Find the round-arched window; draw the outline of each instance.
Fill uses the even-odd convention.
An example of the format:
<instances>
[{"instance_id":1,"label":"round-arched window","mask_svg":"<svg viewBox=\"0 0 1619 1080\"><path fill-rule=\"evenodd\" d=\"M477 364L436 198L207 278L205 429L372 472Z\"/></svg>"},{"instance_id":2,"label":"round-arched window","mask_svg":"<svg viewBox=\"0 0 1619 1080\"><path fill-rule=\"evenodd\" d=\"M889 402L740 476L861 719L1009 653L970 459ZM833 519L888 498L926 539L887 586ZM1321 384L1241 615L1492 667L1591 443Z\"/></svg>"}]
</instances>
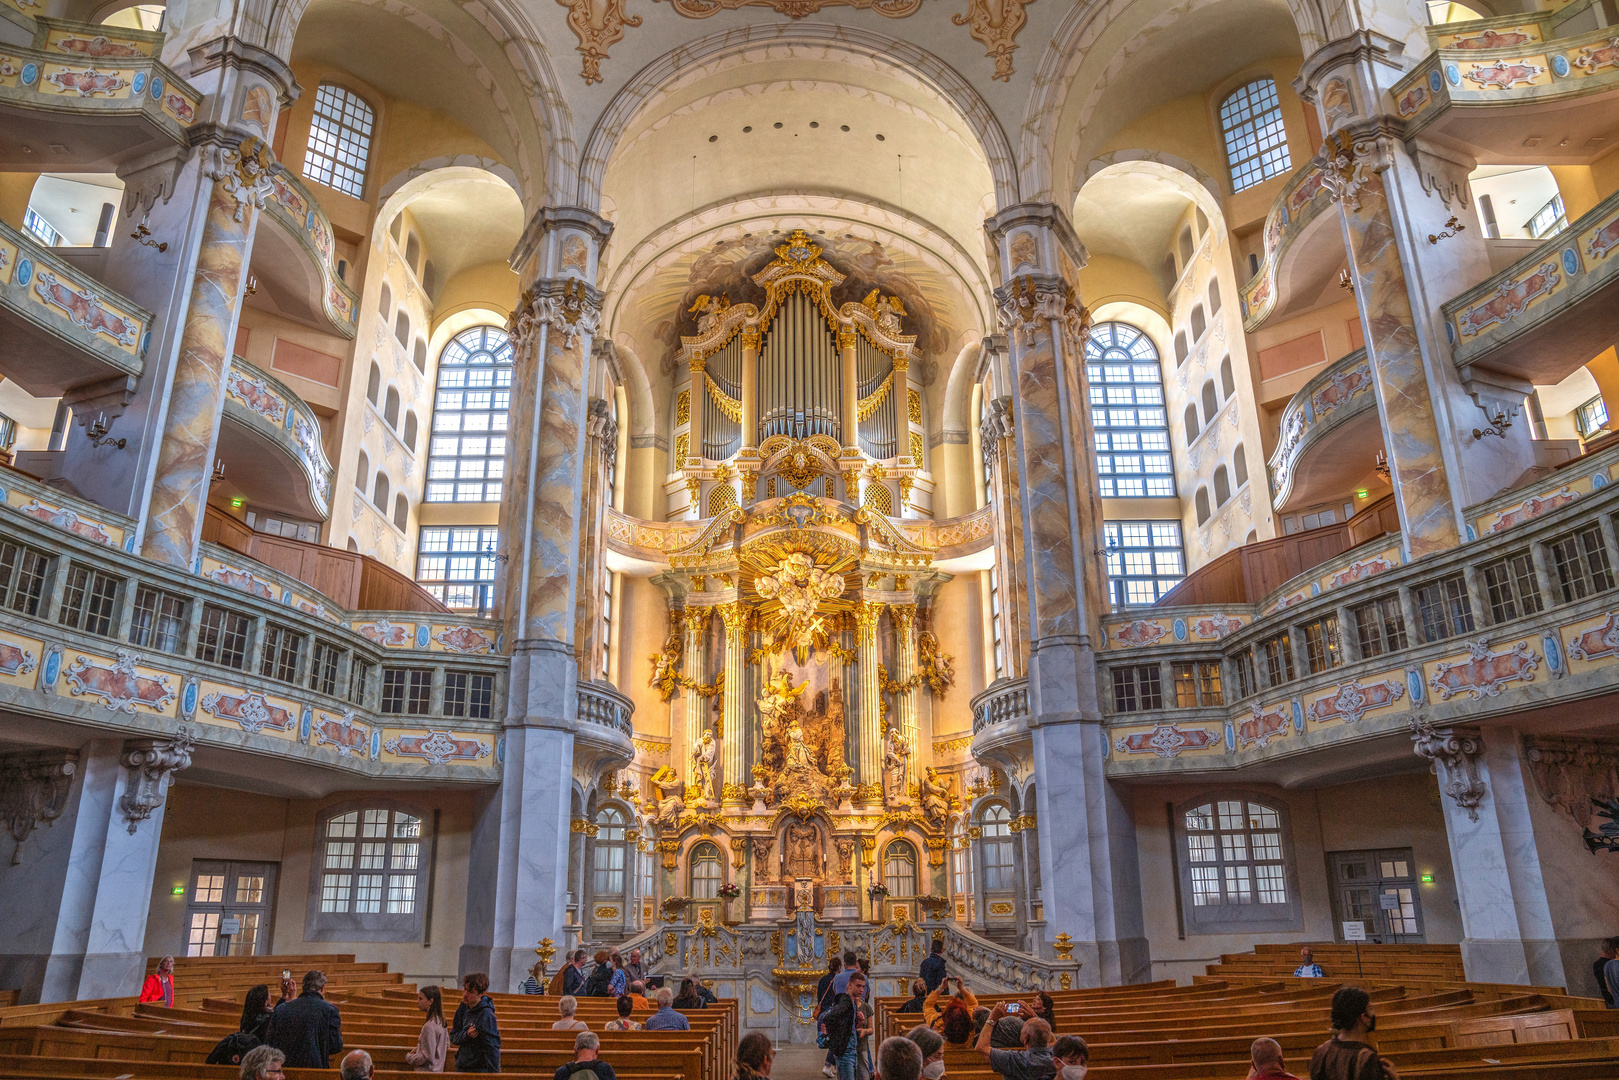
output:
<instances>
[{"instance_id":1,"label":"round-arched window","mask_svg":"<svg viewBox=\"0 0 1619 1080\"><path fill-rule=\"evenodd\" d=\"M426 502L493 502L501 498L506 448L506 436L513 370L513 350L506 332L493 326L477 326L461 332L444 347L439 362L425 496Z\"/></svg>"},{"instance_id":2,"label":"round-arched window","mask_svg":"<svg viewBox=\"0 0 1619 1080\"><path fill-rule=\"evenodd\" d=\"M625 816L617 807L609 806L597 812L594 824L598 827L594 845L593 868L593 886L597 896L621 894L624 887L625 853Z\"/></svg>"},{"instance_id":3,"label":"round-arched window","mask_svg":"<svg viewBox=\"0 0 1619 1080\"><path fill-rule=\"evenodd\" d=\"M705 900L717 898L723 877L723 870L719 848L713 843L705 841L698 844L692 849L690 865L690 894L693 899Z\"/></svg>"},{"instance_id":4,"label":"round-arched window","mask_svg":"<svg viewBox=\"0 0 1619 1080\"><path fill-rule=\"evenodd\" d=\"M1100 492L1106 498L1172 497L1176 494L1160 359L1152 340L1139 328L1119 321L1095 325L1085 345L1091 412L1095 431Z\"/></svg>"},{"instance_id":5,"label":"round-arched window","mask_svg":"<svg viewBox=\"0 0 1619 1080\"><path fill-rule=\"evenodd\" d=\"M1013 848L1011 837L1011 814L1008 806L997 804L985 809L981 817L983 858L984 862L984 885L987 890L1009 890L1014 887Z\"/></svg>"}]
</instances>

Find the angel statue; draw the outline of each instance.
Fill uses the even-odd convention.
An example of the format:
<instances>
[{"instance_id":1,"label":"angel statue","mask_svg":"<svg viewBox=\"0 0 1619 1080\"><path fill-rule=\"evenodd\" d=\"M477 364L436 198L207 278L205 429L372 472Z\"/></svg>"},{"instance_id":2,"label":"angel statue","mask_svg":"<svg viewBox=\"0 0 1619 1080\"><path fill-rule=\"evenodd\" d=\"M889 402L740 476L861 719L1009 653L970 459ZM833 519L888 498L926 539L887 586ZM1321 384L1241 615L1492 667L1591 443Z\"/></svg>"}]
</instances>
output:
<instances>
[{"instance_id":1,"label":"angel statue","mask_svg":"<svg viewBox=\"0 0 1619 1080\"><path fill-rule=\"evenodd\" d=\"M932 766L928 766L925 771L925 777L920 781L919 790L922 814L930 826L941 829L947 824L950 806L951 792L947 782L939 778L936 769Z\"/></svg>"},{"instance_id":2,"label":"angel statue","mask_svg":"<svg viewBox=\"0 0 1619 1080\"><path fill-rule=\"evenodd\" d=\"M802 694L808 687L807 682L793 688L790 673L783 670L765 684L763 695L755 700L760 714L762 729L766 743L772 742L791 709L793 699Z\"/></svg>"},{"instance_id":3,"label":"angel statue","mask_svg":"<svg viewBox=\"0 0 1619 1080\"><path fill-rule=\"evenodd\" d=\"M698 336L706 336L714 329L722 315L731 305L726 295L714 297L705 294L699 296L688 310L688 314L700 312L697 321Z\"/></svg>"},{"instance_id":4,"label":"angel statue","mask_svg":"<svg viewBox=\"0 0 1619 1080\"><path fill-rule=\"evenodd\" d=\"M895 296L881 298L879 289L873 289L861 303L867 309L879 329L890 335L898 335L901 331L900 317L907 314L900 299Z\"/></svg>"},{"instance_id":5,"label":"angel statue","mask_svg":"<svg viewBox=\"0 0 1619 1080\"><path fill-rule=\"evenodd\" d=\"M696 790L698 799L707 804L717 803L716 784L716 774L719 751L719 746L711 729L705 731L692 753L691 787Z\"/></svg>"},{"instance_id":6,"label":"angel statue","mask_svg":"<svg viewBox=\"0 0 1619 1080\"><path fill-rule=\"evenodd\" d=\"M669 701L679 688L679 666L682 658L683 644L679 630L672 630L665 642L663 650L651 656L653 668L650 685L656 687L663 701Z\"/></svg>"},{"instance_id":7,"label":"angel statue","mask_svg":"<svg viewBox=\"0 0 1619 1080\"><path fill-rule=\"evenodd\" d=\"M943 700L946 691L954 682L953 657L941 652L937 636L931 631L923 631L918 636L918 663L934 697Z\"/></svg>"},{"instance_id":8,"label":"angel statue","mask_svg":"<svg viewBox=\"0 0 1619 1080\"><path fill-rule=\"evenodd\" d=\"M886 728L884 738L884 767L885 801L890 806L904 806L910 803L907 788L908 762L911 752L897 725L889 724Z\"/></svg>"}]
</instances>

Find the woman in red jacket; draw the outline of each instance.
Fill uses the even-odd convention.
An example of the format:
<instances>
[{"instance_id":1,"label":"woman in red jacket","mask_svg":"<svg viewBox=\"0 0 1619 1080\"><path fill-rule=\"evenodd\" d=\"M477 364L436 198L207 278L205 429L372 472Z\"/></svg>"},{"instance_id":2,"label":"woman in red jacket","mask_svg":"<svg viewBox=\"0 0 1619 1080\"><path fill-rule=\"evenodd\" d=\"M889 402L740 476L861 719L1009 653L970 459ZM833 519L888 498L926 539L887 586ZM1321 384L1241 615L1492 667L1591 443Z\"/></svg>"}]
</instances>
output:
<instances>
[{"instance_id":1,"label":"woman in red jacket","mask_svg":"<svg viewBox=\"0 0 1619 1080\"><path fill-rule=\"evenodd\" d=\"M155 973L147 977L139 997L140 1003L160 1003L166 1007L174 1007L174 991L172 974L174 965L173 956L164 956L160 962Z\"/></svg>"}]
</instances>

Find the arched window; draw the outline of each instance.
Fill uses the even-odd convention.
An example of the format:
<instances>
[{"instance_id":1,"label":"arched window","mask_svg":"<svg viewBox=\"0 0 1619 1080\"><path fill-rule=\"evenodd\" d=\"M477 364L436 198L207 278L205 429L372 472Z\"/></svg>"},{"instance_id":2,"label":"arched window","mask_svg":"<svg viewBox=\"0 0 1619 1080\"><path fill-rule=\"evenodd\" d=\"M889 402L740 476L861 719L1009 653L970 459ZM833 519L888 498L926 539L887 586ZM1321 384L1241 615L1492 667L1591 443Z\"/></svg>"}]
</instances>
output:
<instances>
[{"instance_id":1,"label":"arched window","mask_svg":"<svg viewBox=\"0 0 1619 1080\"><path fill-rule=\"evenodd\" d=\"M1207 522L1211 514L1208 490L1204 487L1199 487L1195 496L1195 508L1198 526Z\"/></svg>"},{"instance_id":2,"label":"arched window","mask_svg":"<svg viewBox=\"0 0 1619 1080\"><path fill-rule=\"evenodd\" d=\"M393 520L397 528L403 531L407 528L409 510L408 501L403 493L398 493L395 498L395 504Z\"/></svg>"},{"instance_id":3,"label":"arched window","mask_svg":"<svg viewBox=\"0 0 1619 1080\"><path fill-rule=\"evenodd\" d=\"M1230 499L1230 486L1229 477L1226 467L1222 464L1216 468L1213 478L1215 505L1222 506Z\"/></svg>"},{"instance_id":4,"label":"arched window","mask_svg":"<svg viewBox=\"0 0 1619 1080\"><path fill-rule=\"evenodd\" d=\"M1186 407L1184 414L1184 422L1187 444L1189 445L1197 439L1200 429L1196 404L1189 403Z\"/></svg>"},{"instance_id":5,"label":"arched window","mask_svg":"<svg viewBox=\"0 0 1619 1080\"><path fill-rule=\"evenodd\" d=\"M1175 493L1162 374L1157 351L1150 338L1137 327L1113 321L1095 326L1084 346L1101 494L1105 498L1172 497Z\"/></svg>"},{"instance_id":6,"label":"arched window","mask_svg":"<svg viewBox=\"0 0 1619 1080\"><path fill-rule=\"evenodd\" d=\"M1189 898L1189 921L1203 932L1217 932L1215 926L1271 927L1297 918L1283 808L1238 795L1225 797L1194 801L1178 809L1179 848L1184 856L1183 894Z\"/></svg>"},{"instance_id":7,"label":"arched window","mask_svg":"<svg viewBox=\"0 0 1619 1080\"><path fill-rule=\"evenodd\" d=\"M407 311L400 310L397 315L395 323L395 338L401 346L408 346L410 335L410 321Z\"/></svg>"},{"instance_id":8,"label":"arched window","mask_svg":"<svg viewBox=\"0 0 1619 1080\"><path fill-rule=\"evenodd\" d=\"M1206 321L1202 305L1194 305L1190 317L1191 338L1195 341L1201 339L1206 329Z\"/></svg>"},{"instance_id":9,"label":"arched window","mask_svg":"<svg viewBox=\"0 0 1619 1080\"><path fill-rule=\"evenodd\" d=\"M436 268L429 259L424 265L421 277L423 289L430 298L434 298L437 291Z\"/></svg>"},{"instance_id":10,"label":"arched window","mask_svg":"<svg viewBox=\"0 0 1619 1080\"><path fill-rule=\"evenodd\" d=\"M1275 82L1269 78L1261 78L1244 85L1226 97L1219 110L1220 118L1232 181L1233 191L1240 191L1291 170L1291 162Z\"/></svg>"},{"instance_id":11,"label":"arched window","mask_svg":"<svg viewBox=\"0 0 1619 1080\"><path fill-rule=\"evenodd\" d=\"M419 426L416 414L412 411L406 411L403 429L403 440L406 450L415 453Z\"/></svg>"},{"instance_id":12,"label":"arched window","mask_svg":"<svg viewBox=\"0 0 1619 1080\"><path fill-rule=\"evenodd\" d=\"M364 198L365 176L374 125L374 111L362 99L341 87L321 83L317 91L303 168L305 177L357 198Z\"/></svg>"},{"instance_id":13,"label":"arched window","mask_svg":"<svg viewBox=\"0 0 1619 1080\"><path fill-rule=\"evenodd\" d=\"M384 413L384 418L390 427L397 427L401 401L399 392L396 387L390 386L387 391L385 398Z\"/></svg>"},{"instance_id":14,"label":"arched window","mask_svg":"<svg viewBox=\"0 0 1619 1080\"><path fill-rule=\"evenodd\" d=\"M1191 228L1188 226L1181 231L1178 243L1181 270L1184 272L1185 267L1191 262L1195 249Z\"/></svg>"},{"instance_id":15,"label":"arched window","mask_svg":"<svg viewBox=\"0 0 1619 1080\"><path fill-rule=\"evenodd\" d=\"M399 243L402 233L403 219L402 214L396 214L390 223L389 228L390 235L395 242Z\"/></svg>"},{"instance_id":16,"label":"arched window","mask_svg":"<svg viewBox=\"0 0 1619 1080\"><path fill-rule=\"evenodd\" d=\"M386 473L379 471L376 476L372 502L377 509L386 513L390 491L390 485Z\"/></svg>"},{"instance_id":17,"label":"arched window","mask_svg":"<svg viewBox=\"0 0 1619 1080\"><path fill-rule=\"evenodd\" d=\"M1233 370L1229 354L1222 361L1220 368L1220 377L1223 396L1229 399L1234 393L1235 388Z\"/></svg>"},{"instance_id":18,"label":"arched window","mask_svg":"<svg viewBox=\"0 0 1619 1080\"><path fill-rule=\"evenodd\" d=\"M390 284L383 282L379 296L378 312L385 322L392 315L392 296Z\"/></svg>"},{"instance_id":19,"label":"arched window","mask_svg":"<svg viewBox=\"0 0 1619 1080\"><path fill-rule=\"evenodd\" d=\"M415 343L413 353L413 360L418 370L424 373L427 365L427 346L425 340L418 338Z\"/></svg>"},{"instance_id":20,"label":"arched window","mask_svg":"<svg viewBox=\"0 0 1619 1080\"><path fill-rule=\"evenodd\" d=\"M1248 482L1248 473L1244 448L1240 443L1233 452L1233 471L1236 487L1240 488Z\"/></svg>"},{"instance_id":21,"label":"arched window","mask_svg":"<svg viewBox=\"0 0 1619 1080\"><path fill-rule=\"evenodd\" d=\"M1207 423L1211 424L1220 407L1220 402L1213 379L1205 383L1202 389L1201 398L1203 413Z\"/></svg>"},{"instance_id":22,"label":"arched window","mask_svg":"<svg viewBox=\"0 0 1619 1080\"><path fill-rule=\"evenodd\" d=\"M1244 541L1244 545L1257 543L1257 530L1250 530Z\"/></svg>"},{"instance_id":23,"label":"arched window","mask_svg":"<svg viewBox=\"0 0 1619 1080\"><path fill-rule=\"evenodd\" d=\"M694 846L691 852L689 887L691 898L701 900L716 899L723 880L723 869L719 848L711 842L704 841Z\"/></svg>"},{"instance_id":24,"label":"arched window","mask_svg":"<svg viewBox=\"0 0 1619 1080\"><path fill-rule=\"evenodd\" d=\"M1221 308L1221 296L1219 287L1217 281L1211 279L1208 285L1207 296L1210 316L1218 314Z\"/></svg>"},{"instance_id":25,"label":"arched window","mask_svg":"<svg viewBox=\"0 0 1619 1080\"><path fill-rule=\"evenodd\" d=\"M606 806L598 812L594 824L598 827L594 840L593 871L593 891L598 896L622 894L624 887L626 839L625 833L626 821L623 812L615 806Z\"/></svg>"},{"instance_id":26,"label":"arched window","mask_svg":"<svg viewBox=\"0 0 1619 1080\"><path fill-rule=\"evenodd\" d=\"M420 241L418 235L412 231L407 238L405 252L405 259L413 273L419 273L420 247Z\"/></svg>"},{"instance_id":27,"label":"arched window","mask_svg":"<svg viewBox=\"0 0 1619 1080\"><path fill-rule=\"evenodd\" d=\"M986 890L1001 891L1013 889L1015 882L1013 862L1013 847L1010 828L1011 816L1009 808L998 804L986 808L981 817L983 861L984 865L984 886Z\"/></svg>"},{"instance_id":28,"label":"arched window","mask_svg":"<svg viewBox=\"0 0 1619 1080\"><path fill-rule=\"evenodd\" d=\"M1187 359L1189 355L1189 350L1185 333L1186 332L1182 331L1176 333L1174 341L1175 352L1178 365L1183 364Z\"/></svg>"},{"instance_id":29,"label":"arched window","mask_svg":"<svg viewBox=\"0 0 1619 1080\"><path fill-rule=\"evenodd\" d=\"M514 354L506 332L493 326L478 326L459 333L443 348L439 363L425 498L427 502L496 502L501 498Z\"/></svg>"},{"instance_id":30,"label":"arched window","mask_svg":"<svg viewBox=\"0 0 1619 1080\"><path fill-rule=\"evenodd\" d=\"M356 472L355 485L363 495L370 479L370 466L367 454L362 450L359 455Z\"/></svg>"},{"instance_id":31,"label":"arched window","mask_svg":"<svg viewBox=\"0 0 1619 1080\"><path fill-rule=\"evenodd\" d=\"M883 867L883 880L892 899L904 899L917 896L917 852L913 844L903 839L898 839L891 842L886 849Z\"/></svg>"},{"instance_id":32,"label":"arched window","mask_svg":"<svg viewBox=\"0 0 1619 1080\"><path fill-rule=\"evenodd\" d=\"M367 931L367 940L408 940L412 932L420 933L423 880L428 863L422 842L422 817L417 813L383 803L347 804L332 808L318 823L315 881L311 881L311 900L319 905L311 921L322 934L315 940L355 940L337 936L332 932L347 929Z\"/></svg>"},{"instance_id":33,"label":"arched window","mask_svg":"<svg viewBox=\"0 0 1619 1080\"><path fill-rule=\"evenodd\" d=\"M370 367L367 389L367 398L374 405L378 404L381 385L381 372L377 363L373 361Z\"/></svg>"},{"instance_id":34,"label":"arched window","mask_svg":"<svg viewBox=\"0 0 1619 1080\"><path fill-rule=\"evenodd\" d=\"M359 547L356 540L352 535L348 539L346 547L348 551L355 553L359 553Z\"/></svg>"}]
</instances>

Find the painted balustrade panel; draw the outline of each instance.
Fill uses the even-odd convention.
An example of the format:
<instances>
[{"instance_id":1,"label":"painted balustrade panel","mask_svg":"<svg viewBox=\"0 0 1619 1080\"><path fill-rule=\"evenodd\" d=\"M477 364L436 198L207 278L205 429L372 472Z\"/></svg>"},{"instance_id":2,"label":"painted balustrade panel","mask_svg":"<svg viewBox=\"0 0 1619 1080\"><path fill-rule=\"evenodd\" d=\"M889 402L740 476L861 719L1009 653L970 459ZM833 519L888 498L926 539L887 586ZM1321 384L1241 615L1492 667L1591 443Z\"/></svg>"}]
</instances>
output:
<instances>
[{"instance_id":1,"label":"painted balustrade panel","mask_svg":"<svg viewBox=\"0 0 1619 1080\"><path fill-rule=\"evenodd\" d=\"M1133 649L1164 644L1214 644L1253 621L1257 609L1247 605L1222 606L1187 606L1168 609L1162 614L1155 608L1145 608L1111 616L1103 621L1107 650Z\"/></svg>"},{"instance_id":2,"label":"painted balustrade panel","mask_svg":"<svg viewBox=\"0 0 1619 1080\"><path fill-rule=\"evenodd\" d=\"M30 46L0 46L0 102L15 107L86 116L140 115L151 121L156 130L176 143L184 144L186 131L198 121L202 95L158 60L164 34L42 17L39 6L26 0L3 0L7 5L32 20L34 36Z\"/></svg>"},{"instance_id":3,"label":"painted balustrade panel","mask_svg":"<svg viewBox=\"0 0 1619 1080\"><path fill-rule=\"evenodd\" d=\"M1514 529L1603 489L1619 476L1619 445L1571 462L1537 483L1513 490L1486 502L1467 508L1465 514L1468 541L1490 537Z\"/></svg>"},{"instance_id":4,"label":"painted balustrade panel","mask_svg":"<svg viewBox=\"0 0 1619 1080\"><path fill-rule=\"evenodd\" d=\"M1263 236L1264 253L1258 272L1238 289L1245 329L1251 333L1260 327L1274 310L1282 277L1280 270L1288 249L1304 228L1333 206L1321 169L1312 162L1307 162L1285 184L1267 216Z\"/></svg>"},{"instance_id":5,"label":"painted balustrade panel","mask_svg":"<svg viewBox=\"0 0 1619 1080\"><path fill-rule=\"evenodd\" d=\"M1284 506L1291 492L1298 465L1322 437L1354 417L1377 407L1370 361L1363 348L1354 351L1322 370L1294 395L1284 410L1281 420L1278 446L1269 462L1276 507Z\"/></svg>"},{"instance_id":6,"label":"painted balustrade panel","mask_svg":"<svg viewBox=\"0 0 1619 1080\"><path fill-rule=\"evenodd\" d=\"M1284 585L1259 605L1265 615L1276 613L1332 591L1362 582L1405 564L1405 553L1398 533L1376 538L1315 567Z\"/></svg>"},{"instance_id":7,"label":"painted balustrade panel","mask_svg":"<svg viewBox=\"0 0 1619 1080\"><path fill-rule=\"evenodd\" d=\"M295 460L308 480L310 497L323 519L329 515L334 470L325 455L318 419L310 406L278 379L239 357L233 357L226 375L225 415L261 433Z\"/></svg>"},{"instance_id":8,"label":"painted balustrade panel","mask_svg":"<svg viewBox=\"0 0 1619 1080\"><path fill-rule=\"evenodd\" d=\"M280 170L271 174L272 196L264 203L268 218L291 234L318 269L321 278L323 312L335 331L351 339L355 335L359 296L338 274L333 228L324 210L301 180L290 171Z\"/></svg>"},{"instance_id":9,"label":"painted balustrade panel","mask_svg":"<svg viewBox=\"0 0 1619 1080\"><path fill-rule=\"evenodd\" d=\"M115 514L99 505L55 489L14 470L0 468L0 504L27 518L87 541L127 552L133 551L135 519Z\"/></svg>"}]
</instances>

